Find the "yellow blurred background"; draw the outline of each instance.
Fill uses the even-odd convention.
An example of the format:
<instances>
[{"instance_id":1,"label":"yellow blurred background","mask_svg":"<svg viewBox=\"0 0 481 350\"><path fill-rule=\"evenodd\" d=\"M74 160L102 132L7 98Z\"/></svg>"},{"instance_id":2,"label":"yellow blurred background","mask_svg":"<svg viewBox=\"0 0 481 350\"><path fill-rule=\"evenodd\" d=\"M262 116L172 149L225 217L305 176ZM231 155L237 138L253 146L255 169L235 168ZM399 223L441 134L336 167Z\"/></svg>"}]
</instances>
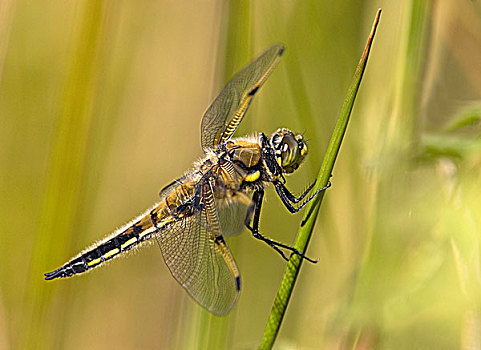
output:
<instances>
[{"instance_id":1,"label":"yellow blurred background","mask_svg":"<svg viewBox=\"0 0 481 350\"><path fill-rule=\"evenodd\" d=\"M279 349L454 349L481 349L480 185L481 7L479 0L331 1L327 0L297 1L43 1L1 0L0 13L0 349L251 349L258 345L286 263L277 254L245 233L229 240L244 280L239 305L224 319L208 315L196 305L170 275L155 244L86 275L64 280L44 281L42 276L154 204L158 190L188 169L193 161L201 156L199 124L202 114L230 76L273 42L286 44L284 57L259 94L236 135L287 127L305 134L311 151L304 167L287 180L292 192L300 192L316 175L350 81L368 35L377 7L384 10L353 114L308 252L319 264L304 264L275 347ZM290 216L271 189L267 191L261 226L262 233L288 244L293 242L302 214Z\"/></svg>"}]
</instances>

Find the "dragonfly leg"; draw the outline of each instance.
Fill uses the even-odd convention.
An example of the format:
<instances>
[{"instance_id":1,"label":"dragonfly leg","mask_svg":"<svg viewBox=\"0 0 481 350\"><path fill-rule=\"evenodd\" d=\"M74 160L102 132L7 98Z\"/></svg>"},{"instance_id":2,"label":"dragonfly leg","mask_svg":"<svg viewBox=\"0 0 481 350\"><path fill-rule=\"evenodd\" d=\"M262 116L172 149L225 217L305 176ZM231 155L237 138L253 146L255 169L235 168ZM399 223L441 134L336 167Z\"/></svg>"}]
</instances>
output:
<instances>
[{"instance_id":1,"label":"dragonfly leg","mask_svg":"<svg viewBox=\"0 0 481 350\"><path fill-rule=\"evenodd\" d=\"M284 259L284 260L289 261L285 254L281 249L286 249L312 263L317 263L317 260L314 260L306 256L295 248L290 246L271 239L264 236L259 233L259 226L260 214L264 192L263 190L255 190L253 197L253 202L249 208L247 214L246 218L245 225L252 233L254 237L264 242L279 253ZM252 227L250 224L252 218Z\"/></svg>"},{"instance_id":2,"label":"dragonfly leg","mask_svg":"<svg viewBox=\"0 0 481 350\"><path fill-rule=\"evenodd\" d=\"M312 189L316 183L317 180L314 180L314 181L299 197L295 197L285 186L281 181L277 180L273 182L274 186L278 186L282 188L288 200L293 203L299 203Z\"/></svg>"},{"instance_id":3,"label":"dragonfly leg","mask_svg":"<svg viewBox=\"0 0 481 350\"><path fill-rule=\"evenodd\" d=\"M297 198L279 181L272 182L282 202L287 209L292 213L297 213L312 200L321 192L325 190L331 186L331 184L329 181L328 185L318 190L314 193L307 199L299 205L297 207L293 205L301 201L311 190L315 183L311 184L307 190Z\"/></svg>"}]
</instances>

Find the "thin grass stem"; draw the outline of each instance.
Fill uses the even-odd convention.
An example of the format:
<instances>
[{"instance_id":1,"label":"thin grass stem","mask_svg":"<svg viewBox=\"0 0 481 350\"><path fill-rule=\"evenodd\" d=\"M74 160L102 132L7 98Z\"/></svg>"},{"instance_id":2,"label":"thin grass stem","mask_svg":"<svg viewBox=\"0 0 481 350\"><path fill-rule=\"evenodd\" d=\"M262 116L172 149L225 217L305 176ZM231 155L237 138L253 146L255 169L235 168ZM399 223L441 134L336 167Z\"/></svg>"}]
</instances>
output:
<instances>
[{"instance_id":1,"label":"thin grass stem","mask_svg":"<svg viewBox=\"0 0 481 350\"><path fill-rule=\"evenodd\" d=\"M333 133L325 156L318 175L316 185L313 191L322 188L328 184L343 138L345 134L355 100L365 69L375 33L378 25L382 9L378 9L371 32L367 41L365 48L355 72ZM288 262L280 286L272 307L259 349L268 349L272 348L278 333L287 308L300 268L302 264L302 260L298 255L292 254ZM313 230L324 194L322 191L319 196L308 205L305 216L302 222L294 245L301 253L305 253Z\"/></svg>"}]
</instances>

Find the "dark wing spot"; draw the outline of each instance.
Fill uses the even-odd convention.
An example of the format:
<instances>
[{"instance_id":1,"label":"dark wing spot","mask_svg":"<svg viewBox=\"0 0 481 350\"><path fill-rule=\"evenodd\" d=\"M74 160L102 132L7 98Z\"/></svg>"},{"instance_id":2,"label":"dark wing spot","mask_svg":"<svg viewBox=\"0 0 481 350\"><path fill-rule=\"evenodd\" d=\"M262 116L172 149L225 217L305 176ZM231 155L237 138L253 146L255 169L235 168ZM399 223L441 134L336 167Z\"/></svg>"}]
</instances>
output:
<instances>
[{"instance_id":1,"label":"dark wing spot","mask_svg":"<svg viewBox=\"0 0 481 350\"><path fill-rule=\"evenodd\" d=\"M257 92L260 86L257 86L253 88L248 94L248 96L254 96Z\"/></svg>"},{"instance_id":2,"label":"dark wing spot","mask_svg":"<svg viewBox=\"0 0 481 350\"><path fill-rule=\"evenodd\" d=\"M221 243L225 244L225 241L223 236L221 235L217 236L215 238L215 243L217 244Z\"/></svg>"}]
</instances>

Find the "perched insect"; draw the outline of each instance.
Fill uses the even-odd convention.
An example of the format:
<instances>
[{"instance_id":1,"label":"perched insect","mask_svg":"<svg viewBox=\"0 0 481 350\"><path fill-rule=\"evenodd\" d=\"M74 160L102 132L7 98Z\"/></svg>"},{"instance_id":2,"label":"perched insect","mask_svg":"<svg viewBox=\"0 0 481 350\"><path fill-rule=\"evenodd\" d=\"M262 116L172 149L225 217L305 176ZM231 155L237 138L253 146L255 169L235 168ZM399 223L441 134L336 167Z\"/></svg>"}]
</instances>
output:
<instances>
[{"instance_id":1,"label":"perched insect","mask_svg":"<svg viewBox=\"0 0 481 350\"><path fill-rule=\"evenodd\" d=\"M312 261L294 248L268 238L259 233L259 220L265 185L272 183L284 205L292 213L296 213L325 188L315 192L303 201L313 188L314 182L299 198L292 195L285 186L284 174L289 174L297 169L307 154L307 145L302 136L284 128L276 130L269 139L263 132L250 137L231 139L251 103L254 96L277 64L284 51L283 45L277 44L270 47L234 76L227 84L204 114L201 126L201 140L204 156L184 175L161 190L160 201L153 207L105 239L82 252L57 270L45 274L46 280L67 277L88 271L152 238L156 239L161 249L164 260L174 277L199 304L214 314L223 315L229 312L238 299L241 286L239 270L223 237L241 232L245 225L255 237L265 242L287 260L283 249Z\"/></svg>"}]
</instances>

